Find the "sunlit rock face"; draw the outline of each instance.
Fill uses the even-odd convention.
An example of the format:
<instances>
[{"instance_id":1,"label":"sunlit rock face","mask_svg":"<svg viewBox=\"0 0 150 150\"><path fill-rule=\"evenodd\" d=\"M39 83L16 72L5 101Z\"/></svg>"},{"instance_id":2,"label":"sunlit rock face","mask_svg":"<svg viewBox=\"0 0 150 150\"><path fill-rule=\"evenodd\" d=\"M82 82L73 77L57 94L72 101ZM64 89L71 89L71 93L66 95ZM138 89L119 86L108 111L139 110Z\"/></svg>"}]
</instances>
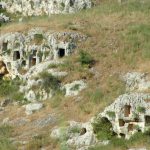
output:
<instances>
[{"instance_id":1,"label":"sunlit rock face","mask_svg":"<svg viewBox=\"0 0 150 150\"><path fill-rule=\"evenodd\" d=\"M1 59L5 65L5 67L12 76L12 78L16 77L21 75L19 74L23 74L31 68L39 64L44 61L57 60L63 58L64 56L68 56L72 54L75 48L78 41L81 41L86 39L86 37L77 33L73 32L58 32L50 31L44 32L42 29L38 28L34 28L27 32L23 33L16 32L14 33L9 33L5 34L0 37L0 47Z\"/></svg>"},{"instance_id":2,"label":"sunlit rock face","mask_svg":"<svg viewBox=\"0 0 150 150\"><path fill-rule=\"evenodd\" d=\"M112 124L114 132L115 132L121 137L129 138L135 133L141 131L143 132L150 127L150 95L148 94L136 93L133 93L129 94L125 94L120 96L116 99L114 103L113 103L109 106L105 108L104 112L99 115L102 117L106 117Z\"/></svg>"},{"instance_id":3,"label":"sunlit rock face","mask_svg":"<svg viewBox=\"0 0 150 150\"><path fill-rule=\"evenodd\" d=\"M5 2L7 3L1 2L4 5L2 6L6 6L7 11L10 13L17 14L15 13L21 14L24 16L36 16L45 15L58 14L63 13L61 14L70 13L74 13L80 10L81 10L93 7L92 6L92 4L91 0L9 0Z\"/></svg>"},{"instance_id":4,"label":"sunlit rock face","mask_svg":"<svg viewBox=\"0 0 150 150\"><path fill-rule=\"evenodd\" d=\"M33 29L21 33L19 32L3 34L0 38L0 52L1 56L0 63L0 76L3 78L15 79L17 76L21 79L23 83L20 87L20 92L24 94L24 98L28 100L33 102L39 100L45 100L52 97L53 93L52 91L46 92L43 88L42 90L41 84L44 82L43 79L39 78L39 74L46 71L54 77L59 78L67 76L68 72L58 70L49 66L57 65L61 64L66 57L68 57L74 53L76 49L78 43L82 42L88 38L81 34L74 32L65 32L45 31L41 28L33 28ZM76 88L71 90L77 95L79 91L80 91L86 87L76 82ZM83 84L85 83L80 83Z\"/></svg>"}]
</instances>

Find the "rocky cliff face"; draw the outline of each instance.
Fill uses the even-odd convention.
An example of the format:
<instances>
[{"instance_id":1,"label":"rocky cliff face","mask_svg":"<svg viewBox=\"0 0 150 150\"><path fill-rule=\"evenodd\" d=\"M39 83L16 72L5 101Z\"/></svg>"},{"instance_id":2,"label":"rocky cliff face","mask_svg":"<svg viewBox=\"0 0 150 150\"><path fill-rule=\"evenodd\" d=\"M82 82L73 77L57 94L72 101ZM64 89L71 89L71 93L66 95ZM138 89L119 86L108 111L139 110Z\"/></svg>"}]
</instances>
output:
<instances>
[{"instance_id":1,"label":"rocky cliff face","mask_svg":"<svg viewBox=\"0 0 150 150\"><path fill-rule=\"evenodd\" d=\"M21 14L24 16L35 16L46 15L57 14L64 13L62 14L69 13L74 13L80 10L90 8L92 7L92 2L89 0L8 0L10 1L5 1L5 3L3 3L3 7L5 5L6 10L10 13L17 14ZM0 4L1 6L2 4L2 3Z\"/></svg>"},{"instance_id":2,"label":"rocky cliff face","mask_svg":"<svg viewBox=\"0 0 150 150\"><path fill-rule=\"evenodd\" d=\"M77 42L85 41L87 37L81 34L73 32L60 32L48 31L44 32L41 28L36 28L24 33L18 33L20 32L6 34L0 37L0 50L1 58L0 73L3 78L9 78L13 79L19 77L25 84L20 86L20 91L25 94L25 98L30 101L44 100L52 96L52 92L46 92L43 88L37 88L37 90L33 90L35 86L39 87L43 81L42 79L36 80L37 76L46 70L49 73L56 77L62 77L67 75L67 72L61 72L55 69L50 69L49 65L57 65L63 63L61 58L66 56L70 56L74 51L77 46ZM66 85L62 88L66 90L66 95L77 95L79 91L85 88L84 82L80 81L71 85ZM75 85L79 85L77 89L71 90Z\"/></svg>"},{"instance_id":3,"label":"rocky cliff face","mask_svg":"<svg viewBox=\"0 0 150 150\"><path fill-rule=\"evenodd\" d=\"M46 33L41 29L37 28L35 29L31 29L29 32L25 33L18 33L20 32L6 34L0 37L0 50L1 56L8 70L12 77L13 78L20 74L18 71L20 67L21 68L25 70L27 70L36 65L44 61L49 60L55 60L67 56L71 55L76 47L77 41L81 41L86 39L86 37L77 33L69 32L59 32L47 31Z\"/></svg>"}]
</instances>

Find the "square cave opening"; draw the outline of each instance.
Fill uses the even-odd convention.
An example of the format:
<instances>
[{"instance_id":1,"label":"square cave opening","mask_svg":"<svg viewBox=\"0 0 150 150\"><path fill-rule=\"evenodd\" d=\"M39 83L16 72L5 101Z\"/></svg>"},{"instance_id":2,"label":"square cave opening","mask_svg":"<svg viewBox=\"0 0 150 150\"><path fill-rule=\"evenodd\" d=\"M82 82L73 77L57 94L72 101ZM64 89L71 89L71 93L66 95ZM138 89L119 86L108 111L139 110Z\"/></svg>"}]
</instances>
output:
<instances>
[{"instance_id":1,"label":"square cave opening","mask_svg":"<svg viewBox=\"0 0 150 150\"><path fill-rule=\"evenodd\" d=\"M7 49L7 47L8 43L6 42L4 42L2 46L2 51L6 51Z\"/></svg>"},{"instance_id":2,"label":"square cave opening","mask_svg":"<svg viewBox=\"0 0 150 150\"><path fill-rule=\"evenodd\" d=\"M58 57L61 58L65 56L65 49L61 48L59 48L58 51Z\"/></svg>"},{"instance_id":3,"label":"square cave opening","mask_svg":"<svg viewBox=\"0 0 150 150\"><path fill-rule=\"evenodd\" d=\"M36 58L32 58L31 61L31 66L37 65L36 64Z\"/></svg>"},{"instance_id":4,"label":"square cave opening","mask_svg":"<svg viewBox=\"0 0 150 150\"><path fill-rule=\"evenodd\" d=\"M122 127L125 125L125 121L123 119L119 119L119 126Z\"/></svg>"},{"instance_id":5,"label":"square cave opening","mask_svg":"<svg viewBox=\"0 0 150 150\"><path fill-rule=\"evenodd\" d=\"M128 132L131 131L133 131L134 127L134 125L133 124L129 124L128 127Z\"/></svg>"},{"instance_id":6,"label":"square cave opening","mask_svg":"<svg viewBox=\"0 0 150 150\"><path fill-rule=\"evenodd\" d=\"M125 105L124 108L124 115L125 117L129 117L129 116L131 112L131 106L129 105Z\"/></svg>"},{"instance_id":7,"label":"square cave opening","mask_svg":"<svg viewBox=\"0 0 150 150\"><path fill-rule=\"evenodd\" d=\"M18 51L14 51L13 56L13 60L15 61L19 59L20 59L20 52Z\"/></svg>"},{"instance_id":8,"label":"square cave opening","mask_svg":"<svg viewBox=\"0 0 150 150\"><path fill-rule=\"evenodd\" d=\"M145 118L145 124L146 126L150 126L150 116L146 115Z\"/></svg>"}]
</instances>

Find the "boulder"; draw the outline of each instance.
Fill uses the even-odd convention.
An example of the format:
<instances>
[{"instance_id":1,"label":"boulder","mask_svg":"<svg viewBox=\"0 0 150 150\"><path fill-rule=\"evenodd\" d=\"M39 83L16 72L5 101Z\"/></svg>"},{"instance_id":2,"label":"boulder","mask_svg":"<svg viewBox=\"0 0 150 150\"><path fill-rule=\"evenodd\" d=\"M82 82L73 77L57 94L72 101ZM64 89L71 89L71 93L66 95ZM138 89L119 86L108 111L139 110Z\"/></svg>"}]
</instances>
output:
<instances>
[{"instance_id":1,"label":"boulder","mask_svg":"<svg viewBox=\"0 0 150 150\"><path fill-rule=\"evenodd\" d=\"M131 72L127 73L127 74L123 76L123 77L124 82L125 80L126 86L127 91L136 91L134 90L139 91L144 91L149 89L150 87L150 81L148 79L148 75L145 73L134 72Z\"/></svg>"},{"instance_id":2,"label":"boulder","mask_svg":"<svg viewBox=\"0 0 150 150\"><path fill-rule=\"evenodd\" d=\"M78 93L87 87L87 85L84 81L80 80L76 81L75 81L71 83L65 84L63 87L64 90L65 88L66 94L64 95L69 96L74 96L78 95Z\"/></svg>"},{"instance_id":3,"label":"boulder","mask_svg":"<svg viewBox=\"0 0 150 150\"><path fill-rule=\"evenodd\" d=\"M28 115L30 115L34 112L40 110L43 106L43 104L41 103L32 103L25 105L25 110L26 108L25 113Z\"/></svg>"},{"instance_id":4,"label":"boulder","mask_svg":"<svg viewBox=\"0 0 150 150\"><path fill-rule=\"evenodd\" d=\"M72 146L77 148L78 149L84 149L88 148L93 145L97 143L97 140L93 132L93 128L92 127L91 122L81 123L73 121L70 121L69 124L71 124L67 127L62 127L58 128L56 127L52 130L51 135L52 138L63 140L64 139L66 140L66 144L70 147L72 147Z\"/></svg>"},{"instance_id":5,"label":"boulder","mask_svg":"<svg viewBox=\"0 0 150 150\"><path fill-rule=\"evenodd\" d=\"M6 107L9 103L13 102L9 99L4 99L6 100L1 101L0 106L2 107Z\"/></svg>"}]
</instances>

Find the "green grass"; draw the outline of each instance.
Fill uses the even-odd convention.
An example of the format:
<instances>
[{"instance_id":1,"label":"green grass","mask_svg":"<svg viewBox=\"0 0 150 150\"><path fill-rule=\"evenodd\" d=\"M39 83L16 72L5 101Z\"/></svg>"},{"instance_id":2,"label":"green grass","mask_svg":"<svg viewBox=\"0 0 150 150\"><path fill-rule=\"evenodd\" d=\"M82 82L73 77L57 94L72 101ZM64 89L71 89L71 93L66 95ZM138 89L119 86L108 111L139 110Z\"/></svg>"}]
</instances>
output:
<instances>
[{"instance_id":1,"label":"green grass","mask_svg":"<svg viewBox=\"0 0 150 150\"><path fill-rule=\"evenodd\" d=\"M79 89L80 85L81 84L77 84L75 85L70 89L74 91L75 91Z\"/></svg>"},{"instance_id":2,"label":"green grass","mask_svg":"<svg viewBox=\"0 0 150 150\"><path fill-rule=\"evenodd\" d=\"M70 130L71 133L80 133L81 129L81 128L75 126L76 127L72 127Z\"/></svg>"},{"instance_id":3,"label":"green grass","mask_svg":"<svg viewBox=\"0 0 150 150\"><path fill-rule=\"evenodd\" d=\"M6 125L1 125L0 128L0 149L3 150L16 150L15 146L13 145L9 138L10 138L10 137L12 133L12 128L10 126Z\"/></svg>"},{"instance_id":4,"label":"green grass","mask_svg":"<svg viewBox=\"0 0 150 150\"><path fill-rule=\"evenodd\" d=\"M63 96L61 92L57 92L50 100L50 103L52 108L56 108L56 107L60 106L60 105L64 98L64 94Z\"/></svg>"},{"instance_id":5,"label":"green grass","mask_svg":"<svg viewBox=\"0 0 150 150\"><path fill-rule=\"evenodd\" d=\"M139 54L141 54L144 60L145 59L150 59L150 50L149 52L150 46L149 42L150 36L150 25L148 24L138 24L136 25L131 25L129 26L126 34L125 35L125 39L123 40L127 41L124 52L124 55L126 52L126 55L133 54L131 55L135 57Z\"/></svg>"},{"instance_id":6,"label":"green grass","mask_svg":"<svg viewBox=\"0 0 150 150\"><path fill-rule=\"evenodd\" d=\"M0 90L0 96L2 97L11 99L17 101L22 102L24 101L23 94L19 92L19 87L21 83L22 82L18 79L15 79L10 81L8 80L0 80L1 89Z\"/></svg>"},{"instance_id":7,"label":"green grass","mask_svg":"<svg viewBox=\"0 0 150 150\"><path fill-rule=\"evenodd\" d=\"M37 44L41 44L44 38L42 34L38 34L38 33L34 35L34 40L36 43Z\"/></svg>"},{"instance_id":8,"label":"green grass","mask_svg":"<svg viewBox=\"0 0 150 150\"><path fill-rule=\"evenodd\" d=\"M150 146L150 130L149 130L144 133L139 132L133 135L130 139L131 140L127 140L116 138L112 138L109 144L105 146L101 146L99 145L89 149L90 150L117 150L115 149L120 150L127 150L127 149L136 147L137 148L144 147L149 148Z\"/></svg>"},{"instance_id":9,"label":"green grass","mask_svg":"<svg viewBox=\"0 0 150 150\"><path fill-rule=\"evenodd\" d=\"M115 112L111 111L107 111L107 115L111 118L115 118L116 115Z\"/></svg>"},{"instance_id":10,"label":"green grass","mask_svg":"<svg viewBox=\"0 0 150 150\"><path fill-rule=\"evenodd\" d=\"M51 147L55 148L57 145L58 141L53 139L51 139L49 134L39 134L41 135L34 136L30 142L26 145L25 144L25 149L28 150L38 150L45 146L47 146L51 145Z\"/></svg>"}]
</instances>

